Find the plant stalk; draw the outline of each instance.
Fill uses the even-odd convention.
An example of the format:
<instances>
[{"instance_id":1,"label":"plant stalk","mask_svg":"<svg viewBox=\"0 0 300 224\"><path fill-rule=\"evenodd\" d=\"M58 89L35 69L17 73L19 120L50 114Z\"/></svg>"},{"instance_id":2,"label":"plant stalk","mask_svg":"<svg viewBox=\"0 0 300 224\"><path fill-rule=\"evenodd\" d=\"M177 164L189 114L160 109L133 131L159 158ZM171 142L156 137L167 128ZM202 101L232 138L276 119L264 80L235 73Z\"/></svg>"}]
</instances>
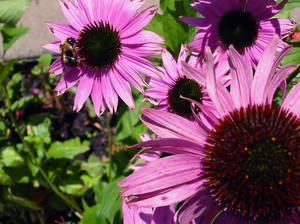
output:
<instances>
[{"instance_id":1,"label":"plant stalk","mask_svg":"<svg viewBox=\"0 0 300 224\"><path fill-rule=\"evenodd\" d=\"M108 142L108 149L109 159L108 176L108 177L111 182L112 176L111 177L112 170L112 152L113 154L112 147L112 136L110 124L110 115L108 110L106 113L106 124L107 128Z\"/></svg>"}]
</instances>

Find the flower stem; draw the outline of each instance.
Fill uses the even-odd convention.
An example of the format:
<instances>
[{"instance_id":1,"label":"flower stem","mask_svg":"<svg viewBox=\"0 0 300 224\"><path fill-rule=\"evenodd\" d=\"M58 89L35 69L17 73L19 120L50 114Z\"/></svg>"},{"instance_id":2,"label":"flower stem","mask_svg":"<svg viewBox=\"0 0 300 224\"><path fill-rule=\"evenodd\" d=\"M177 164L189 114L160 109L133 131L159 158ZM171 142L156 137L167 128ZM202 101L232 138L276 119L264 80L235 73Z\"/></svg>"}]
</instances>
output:
<instances>
[{"instance_id":1,"label":"flower stem","mask_svg":"<svg viewBox=\"0 0 300 224\"><path fill-rule=\"evenodd\" d=\"M64 201L74 210L79 213L83 213L81 209L73 199L67 197L61 192L59 190L56 186L48 177L46 173L37 160L31 148L24 139L17 125L11 109L11 103L7 94L4 88L0 88L1 96L3 100L6 98L6 102L8 109L8 113L13 126L14 127L16 132L21 140L24 146L31 158L33 162L38 168L39 171L42 175L52 190Z\"/></svg>"},{"instance_id":2,"label":"flower stem","mask_svg":"<svg viewBox=\"0 0 300 224\"><path fill-rule=\"evenodd\" d=\"M112 167L112 152L113 154L112 149L112 136L110 124L110 115L108 111L107 110L106 117L106 122L108 138L108 149L109 159L108 176L108 177L111 182L112 177L111 175Z\"/></svg>"}]
</instances>

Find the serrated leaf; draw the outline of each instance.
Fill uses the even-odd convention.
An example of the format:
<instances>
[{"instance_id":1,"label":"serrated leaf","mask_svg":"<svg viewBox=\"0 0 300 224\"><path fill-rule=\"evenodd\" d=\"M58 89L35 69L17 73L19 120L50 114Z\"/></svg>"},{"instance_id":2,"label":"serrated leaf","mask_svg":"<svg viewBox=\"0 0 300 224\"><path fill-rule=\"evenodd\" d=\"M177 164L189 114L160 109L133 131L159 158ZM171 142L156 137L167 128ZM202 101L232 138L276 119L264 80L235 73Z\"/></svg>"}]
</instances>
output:
<instances>
[{"instance_id":1,"label":"serrated leaf","mask_svg":"<svg viewBox=\"0 0 300 224\"><path fill-rule=\"evenodd\" d=\"M0 1L0 23L6 23L12 25L16 24L20 19L22 17L23 13L25 10L30 4L32 0L4 0Z\"/></svg>"},{"instance_id":2,"label":"serrated leaf","mask_svg":"<svg viewBox=\"0 0 300 224\"><path fill-rule=\"evenodd\" d=\"M5 148L4 148L1 153L1 160L5 166L10 167L17 167L23 164L24 164L24 160L20 155L15 149L13 146L9 146Z\"/></svg>"},{"instance_id":3,"label":"serrated leaf","mask_svg":"<svg viewBox=\"0 0 300 224\"><path fill-rule=\"evenodd\" d=\"M57 142L52 143L47 153L47 158L49 159L53 158L56 159L60 159L64 158L68 159L72 159L77 155L81 153L83 153L89 150L88 142L81 143L79 138L76 138L68 140L64 142L55 141Z\"/></svg>"},{"instance_id":4,"label":"serrated leaf","mask_svg":"<svg viewBox=\"0 0 300 224\"><path fill-rule=\"evenodd\" d=\"M13 26L5 24L1 28L0 26L0 31L2 35L3 39L3 48L4 52L14 44L14 42L29 31L29 28L24 27L21 25L17 26L17 27L13 25Z\"/></svg>"}]
</instances>

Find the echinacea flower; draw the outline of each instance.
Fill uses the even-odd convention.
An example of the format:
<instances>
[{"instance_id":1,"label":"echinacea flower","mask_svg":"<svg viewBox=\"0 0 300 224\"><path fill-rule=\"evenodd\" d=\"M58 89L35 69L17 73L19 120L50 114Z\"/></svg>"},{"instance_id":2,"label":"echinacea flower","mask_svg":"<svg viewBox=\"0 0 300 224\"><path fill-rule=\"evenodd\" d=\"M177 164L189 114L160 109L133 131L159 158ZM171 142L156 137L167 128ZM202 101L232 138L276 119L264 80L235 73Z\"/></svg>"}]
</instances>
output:
<instances>
[{"instance_id":1,"label":"echinacea flower","mask_svg":"<svg viewBox=\"0 0 300 224\"><path fill-rule=\"evenodd\" d=\"M195 0L190 4L205 18L187 17L179 17L184 22L197 27L200 30L195 34L193 42L187 45L192 51L199 52L203 52L208 45L213 51L218 47L222 47L221 58L227 58L229 46L233 45L246 60L255 68L265 48L274 34L279 35L281 39L287 37L295 27L295 23L287 19L269 19L282 10L288 1L284 0L277 4L276 0ZM288 45L280 39L277 50L279 51Z\"/></svg>"},{"instance_id":2,"label":"echinacea flower","mask_svg":"<svg viewBox=\"0 0 300 224\"><path fill-rule=\"evenodd\" d=\"M154 208L148 208L130 207L126 202L127 198L123 198L122 204L123 222L125 224L174 224L174 220L175 210L174 205L160 207ZM149 162L154 161L160 158L160 152L155 153L148 153L140 154L136 157L146 162L142 163L138 163L130 167L132 170L137 170L144 166ZM142 141L147 141L153 139L148 133L144 133L140 135Z\"/></svg>"},{"instance_id":3,"label":"echinacea flower","mask_svg":"<svg viewBox=\"0 0 300 224\"><path fill-rule=\"evenodd\" d=\"M275 53L280 37L275 36L265 50L254 74L251 67L233 47L229 47L230 70L232 77L230 91L221 85L216 80L212 54L208 47L205 52L207 67L206 87L209 95L219 114L220 119L211 115L212 129L200 121L196 123L174 114L149 108L144 108L141 118L148 128L161 138L138 144L134 147L147 147L139 153L155 151L165 152L172 154L149 163L119 183L123 188L121 193L123 197L132 197L128 205L141 207L162 206L177 203L185 200L176 213L178 223L185 224L198 217L200 224L212 223L219 224L291 224L300 223L299 215L300 197L300 82L294 86L286 97L284 85L286 77L297 68L293 65L288 65L279 70L277 69L281 59L291 48L286 48L276 57ZM283 96L281 105L272 105L274 94L279 86L282 90ZM201 76L200 73L193 76Z\"/></svg>"},{"instance_id":4,"label":"echinacea flower","mask_svg":"<svg viewBox=\"0 0 300 224\"><path fill-rule=\"evenodd\" d=\"M204 87L205 83L205 79L190 77L188 76L189 72L185 72L185 68L181 68L182 61L186 61L188 54L187 48L182 45L177 62L167 50L163 50L162 55L162 63L163 61L162 73L158 78L154 77L150 79L149 84L150 88L145 89L146 100L153 104L158 109L171 112L192 120L195 114L199 115L201 108L197 107L195 109L191 108L190 103L186 98L195 100L201 103L205 107L212 107L212 104ZM192 67L200 72L204 73L204 67L199 61L197 54L192 54L189 58L188 62ZM220 73L219 80L224 79L223 81L225 84L225 74Z\"/></svg>"},{"instance_id":5,"label":"echinacea flower","mask_svg":"<svg viewBox=\"0 0 300 224\"><path fill-rule=\"evenodd\" d=\"M58 0L64 14L70 25L52 22L48 22L47 24L51 33L59 39L42 47L58 53L64 53L63 58L59 57L50 67L49 72L55 75L65 73L58 84L55 90L58 94L62 94L67 90L79 82L76 93L74 105L74 110L79 111L89 96L91 95L95 111L98 116L102 114L107 106L111 113L116 111L118 104L118 95L131 109L135 109L135 105L130 88L130 84L141 92L146 84L140 74L151 76L156 76L158 72L154 65L143 57L160 54L162 48L163 38L153 32L142 30L151 20L158 9L153 6L137 14L137 12L146 0L75 0L74 2L70 0ZM62 50L61 46L62 42L68 45Z\"/></svg>"}]
</instances>

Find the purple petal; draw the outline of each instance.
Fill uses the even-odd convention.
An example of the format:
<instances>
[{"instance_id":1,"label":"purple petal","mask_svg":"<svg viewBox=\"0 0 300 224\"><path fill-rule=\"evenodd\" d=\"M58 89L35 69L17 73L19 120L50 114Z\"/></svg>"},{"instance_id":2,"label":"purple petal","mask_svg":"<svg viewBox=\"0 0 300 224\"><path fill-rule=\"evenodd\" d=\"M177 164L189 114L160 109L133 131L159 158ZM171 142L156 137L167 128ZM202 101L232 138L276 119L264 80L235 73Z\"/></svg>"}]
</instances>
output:
<instances>
[{"instance_id":1,"label":"purple petal","mask_svg":"<svg viewBox=\"0 0 300 224\"><path fill-rule=\"evenodd\" d=\"M114 89L110 79L111 73L110 75L111 71L106 72L108 73L102 73L101 80L102 91L104 100L110 111L110 113L112 113L116 112L118 104L118 96Z\"/></svg>"},{"instance_id":2,"label":"purple petal","mask_svg":"<svg viewBox=\"0 0 300 224\"><path fill-rule=\"evenodd\" d=\"M103 95L101 81L101 77L102 73L96 75L94 81L91 95L95 111L96 115L99 117L104 113L105 109L105 104L103 99Z\"/></svg>"},{"instance_id":3,"label":"purple petal","mask_svg":"<svg viewBox=\"0 0 300 224\"><path fill-rule=\"evenodd\" d=\"M46 23L50 32L59 39L62 40L66 39L70 37L72 37L76 39L78 38L78 31L77 31L71 26L66 24L50 22L48 22Z\"/></svg>"},{"instance_id":4,"label":"purple petal","mask_svg":"<svg viewBox=\"0 0 300 224\"><path fill-rule=\"evenodd\" d=\"M56 95L61 95L67 90L75 85L79 80L82 75L82 71L76 68L72 68L74 69L71 69L67 72L66 73L61 79L57 85L55 89L55 92L58 94Z\"/></svg>"},{"instance_id":5,"label":"purple petal","mask_svg":"<svg viewBox=\"0 0 300 224\"><path fill-rule=\"evenodd\" d=\"M297 83L292 89L289 93L288 95L284 101L282 105L282 107L292 112L298 116L299 118L300 116L300 83Z\"/></svg>"},{"instance_id":6,"label":"purple petal","mask_svg":"<svg viewBox=\"0 0 300 224\"><path fill-rule=\"evenodd\" d=\"M82 108L85 102L91 93L95 76L94 72L92 71L88 71L83 75L82 79L81 79L77 89L76 92L74 103L73 110L77 112Z\"/></svg>"},{"instance_id":7,"label":"purple petal","mask_svg":"<svg viewBox=\"0 0 300 224\"><path fill-rule=\"evenodd\" d=\"M56 40L56 41L46 44L42 45L42 47L46 49L56 53L60 53L60 47L59 47L61 42L60 40Z\"/></svg>"},{"instance_id":8,"label":"purple petal","mask_svg":"<svg viewBox=\"0 0 300 224\"><path fill-rule=\"evenodd\" d=\"M177 138L189 140L199 144L204 144L207 136L207 132L206 132L193 122L186 119L178 115L167 112L143 107L142 112L141 119L144 124L158 136L164 138Z\"/></svg>"},{"instance_id":9,"label":"purple petal","mask_svg":"<svg viewBox=\"0 0 300 224\"><path fill-rule=\"evenodd\" d=\"M61 57L58 57L50 66L48 70L50 74L54 75L58 75L63 73L63 66L61 61Z\"/></svg>"}]
</instances>

